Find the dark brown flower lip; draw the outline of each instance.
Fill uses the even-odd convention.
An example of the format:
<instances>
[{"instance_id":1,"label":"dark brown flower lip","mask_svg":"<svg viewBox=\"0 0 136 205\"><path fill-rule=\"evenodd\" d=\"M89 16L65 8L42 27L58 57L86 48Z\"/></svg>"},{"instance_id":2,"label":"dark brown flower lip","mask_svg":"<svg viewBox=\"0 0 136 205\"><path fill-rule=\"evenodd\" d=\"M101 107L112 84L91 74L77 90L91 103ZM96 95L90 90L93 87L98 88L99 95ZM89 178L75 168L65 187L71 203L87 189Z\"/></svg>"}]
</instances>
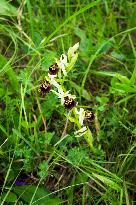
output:
<instances>
[{"instance_id":1,"label":"dark brown flower lip","mask_svg":"<svg viewBox=\"0 0 136 205\"><path fill-rule=\"evenodd\" d=\"M52 64L49 68L49 74L52 75L56 75L58 73L59 69L58 65L59 64L56 63Z\"/></svg>"},{"instance_id":2,"label":"dark brown flower lip","mask_svg":"<svg viewBox=\"0 0 136 205\"><path fill-rule=\"evenodd\" d=\"M46 95L44 94L49 93L52 87L52 86L49 81L45 80L41 83L39 90L39 91L42 95Z\"/></svg>"},{"instance_id":3,"label":"dark brown flower lip","mask_svg":"<svg viewBox=\"0 0 136 205\"><path fill-rule=\"evenodd\" d=\"M89 111L85 111L85 116L84 120L87 122L92 122L94 120L95 116L95 114L93 112Z\"/></svg>"},{"instance_id":4,"label":"dark brown flower lip","mask_svg":"<svg viewBox=\"0 0 136 205\"><path fill-rule=\"evenodd\" d=\"M76 102L73 98L70 98L69 96L65 96L67 97L64 97L64 105L65 109L71 110L72 108L76 106L77 103Z\"/></svg>"}]
</instances>

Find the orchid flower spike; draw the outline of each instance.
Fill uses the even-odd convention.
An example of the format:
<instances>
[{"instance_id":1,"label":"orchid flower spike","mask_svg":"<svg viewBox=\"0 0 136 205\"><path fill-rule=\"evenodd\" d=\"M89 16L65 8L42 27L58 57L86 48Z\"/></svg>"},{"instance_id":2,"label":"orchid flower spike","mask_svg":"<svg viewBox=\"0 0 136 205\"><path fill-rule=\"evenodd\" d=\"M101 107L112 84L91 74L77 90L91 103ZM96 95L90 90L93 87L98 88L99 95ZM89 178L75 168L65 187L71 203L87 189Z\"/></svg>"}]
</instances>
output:
<instances>
[{"instance_id":1,"label":"orchid flower spike","mask_svg":"<svg viewBox=\"0 0 136 205\"><path fill-rule=\"evenodd\" d=\"M61 100L61 104L65 106L64 107L68 109L72 109L77 104L74 99L76 98L76 96L69 94L69 91L65 92L64 91L61 85L57 83L55 79L53 77L51 80L51 84L55 86L58 90L58 92L57 92L53 90L51 91L54 92Z\"/></svg>"}]
</instances>

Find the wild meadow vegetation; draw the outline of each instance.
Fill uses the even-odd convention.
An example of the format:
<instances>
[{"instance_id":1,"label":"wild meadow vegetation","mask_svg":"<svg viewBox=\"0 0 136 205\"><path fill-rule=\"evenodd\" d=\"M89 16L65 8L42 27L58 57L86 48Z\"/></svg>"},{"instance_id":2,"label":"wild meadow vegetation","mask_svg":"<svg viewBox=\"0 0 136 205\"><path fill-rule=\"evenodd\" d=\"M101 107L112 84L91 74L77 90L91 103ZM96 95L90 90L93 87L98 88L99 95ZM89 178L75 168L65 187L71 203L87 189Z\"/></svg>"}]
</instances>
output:
<instances>
[{"instance_id":1,"label":"wild meadow vegetation","mask_svg":"<svg viewBox=\"0 0 136 205\"><path fill-rule=\"evenodd\" d=\"M136 205L136 77L136 2L132 0L35 0L0 0L0 193L0 205L8 205L56 205L60 204L75 205Z\"/></svg>"}]
</instances>

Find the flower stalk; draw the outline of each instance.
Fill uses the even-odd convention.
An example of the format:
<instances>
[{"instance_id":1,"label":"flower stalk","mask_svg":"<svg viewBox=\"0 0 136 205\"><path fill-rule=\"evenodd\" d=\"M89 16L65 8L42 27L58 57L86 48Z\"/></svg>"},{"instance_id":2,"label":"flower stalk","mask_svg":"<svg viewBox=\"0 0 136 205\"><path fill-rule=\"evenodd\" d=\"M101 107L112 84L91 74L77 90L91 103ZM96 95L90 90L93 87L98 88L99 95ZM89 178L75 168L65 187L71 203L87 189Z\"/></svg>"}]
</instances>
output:
<instances>
[{"instance_id":1,"label":"flower stalk","mask_svg":"<svg viewBox=\"0 0 136 205\"><path fill-rule=\"evenodd\" d=\"M91 120L92 116L91 111L90 113L86 113L86 112L83 108L77 109L78 104L75 99L77 99L75 95L70 94L70 91L66 91L63 85L65 78L68 74L68 73L74 66L76 62L78 57L78 53L77 51L79 47L79 43L76 43L74 46L69 48L67 56L66 54L62 54L59 60L57 59L56 58L56 63L50 66L49 68L48 77L44 84L40 87L42 89L40 90L45 90L50 91L50 89L49 85L50 85L57 89L51 89L52 92L56 95L57 95L61 102L61 103L68 112L68 114L66 114L67 119L72 122L76 124L78 130L74 132L75 136L76 137L80 137L84 136L85 139L91 150L95 153L95 149L93 145L93 137L91 131L88 126L85 125L85 121L89 119ZM59 79L59 84L58 82Z\"/></svg>"}]
</instances>

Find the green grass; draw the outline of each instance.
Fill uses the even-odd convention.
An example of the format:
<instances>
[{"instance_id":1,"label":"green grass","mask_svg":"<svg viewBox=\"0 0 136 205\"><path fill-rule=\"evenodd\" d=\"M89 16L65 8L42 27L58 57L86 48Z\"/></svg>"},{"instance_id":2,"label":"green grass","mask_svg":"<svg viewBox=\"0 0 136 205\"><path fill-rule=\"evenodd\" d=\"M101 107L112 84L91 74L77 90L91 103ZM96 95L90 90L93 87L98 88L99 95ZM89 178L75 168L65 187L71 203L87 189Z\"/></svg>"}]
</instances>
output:
<instances>
[{"instance_id":1,"label":"green grass","mask_svg":"<svg viewBox=\"0 0 136 205\"><path fill-rule=\"evenodd\" d=\"M132 0L82 0L71 1L67 0L34 0L22 0L12 1L0 0L0 175L0 188L1 192L0 199L0 205L12 204L27 205L51 205L63 204L74 205L78 204L85 205L93 204L132 205L136 204L136 122L136 41L136 3ZM78 103L77 107L92 110L96 116L94 121L88 125L91 131L89 136L75 137L74 133L78 126L73 112L70 116L64 108L55 94L51 91L44 98L38 91L41 82L48 74L48 69L62 53L66 54L69 48L79 41L78 58L74 67L66 77L58 80L71 94L76 96ZM24 186L16 185L19 180L23 180Z\"/></svg>"}]
</instances>

